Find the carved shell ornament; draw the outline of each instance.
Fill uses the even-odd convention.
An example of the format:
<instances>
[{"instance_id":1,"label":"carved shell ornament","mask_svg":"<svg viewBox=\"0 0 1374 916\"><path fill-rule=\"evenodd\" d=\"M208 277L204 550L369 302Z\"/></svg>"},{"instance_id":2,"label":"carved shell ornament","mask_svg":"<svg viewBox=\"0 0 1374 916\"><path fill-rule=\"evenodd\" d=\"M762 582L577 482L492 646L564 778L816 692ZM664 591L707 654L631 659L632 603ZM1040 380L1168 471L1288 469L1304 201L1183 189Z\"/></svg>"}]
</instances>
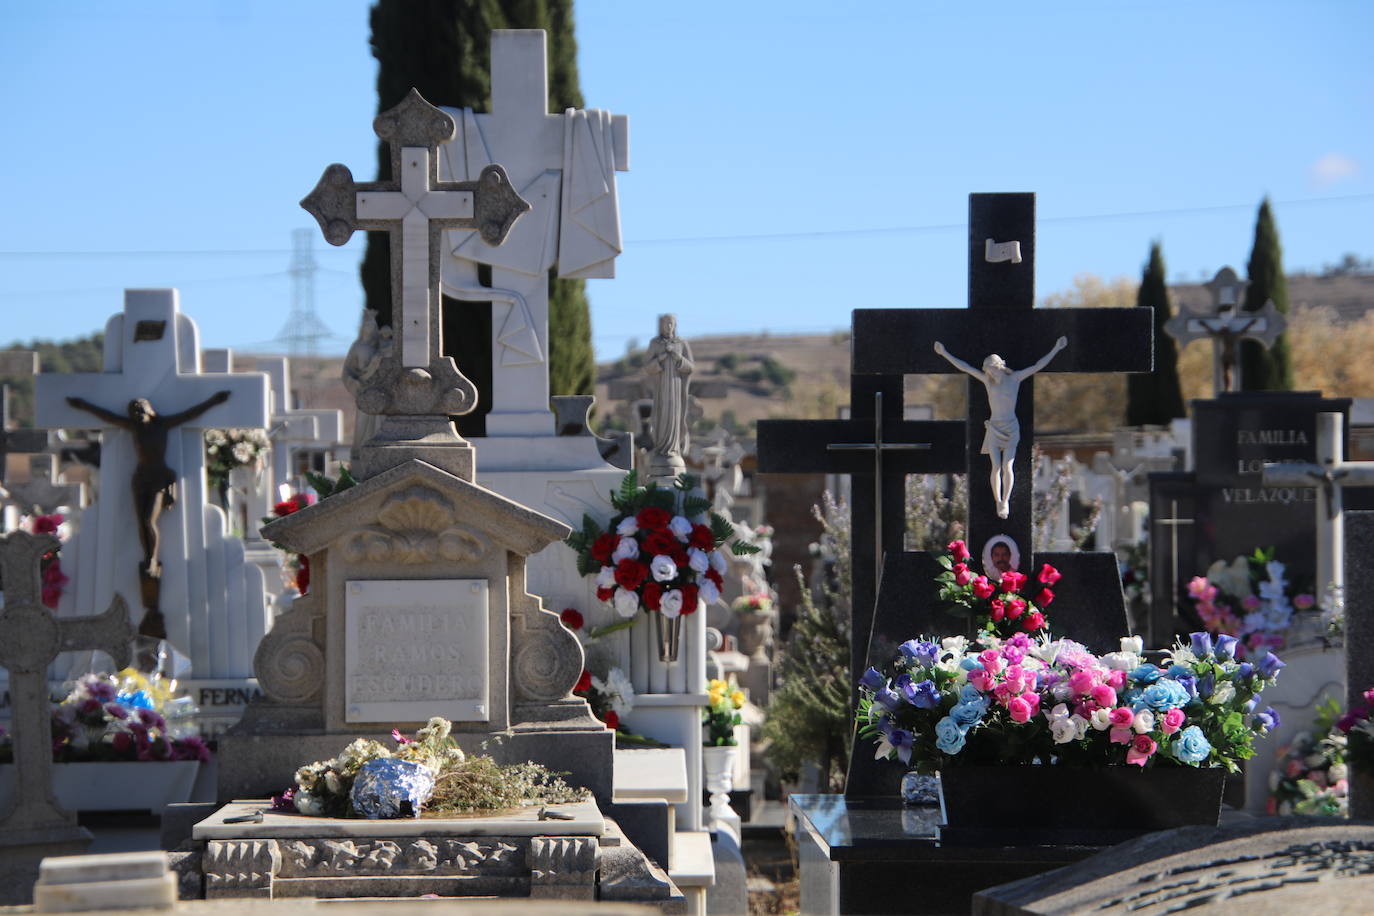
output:
<instances>
[{"instance_id":1,"label":"carved shell ornament","mask_svg":"<svg viewBox=\"0 0 1374 916\"><path fill-rule=\"evenodd\" d=\"M353 562L393 563L407 565L435 562L442 559L451 562L475 561L485 554L487 547L483 539L466 527L456 524L454 507L445 497L433 489L417 485L391 495L384 503L377 517L377 524L364 527L349 539L345 556Z\"/></svg>"}]
</instances>

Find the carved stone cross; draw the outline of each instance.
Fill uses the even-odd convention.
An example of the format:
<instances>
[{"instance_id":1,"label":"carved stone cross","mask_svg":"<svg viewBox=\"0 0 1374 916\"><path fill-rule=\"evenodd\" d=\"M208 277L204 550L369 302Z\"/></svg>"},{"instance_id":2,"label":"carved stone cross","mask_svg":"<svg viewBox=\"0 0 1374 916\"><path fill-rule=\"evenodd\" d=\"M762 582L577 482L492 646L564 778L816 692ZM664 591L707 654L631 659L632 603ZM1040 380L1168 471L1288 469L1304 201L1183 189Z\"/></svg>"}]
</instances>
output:
<instances>
[{"instance_id":1,"label":"carved stone cross","mask_svg":"<svg viewBox=\"0 0 1374 916\"><path fill-rule=\"evenodd\" d=\"M10 681L15 780L13 808L0 814L0 836L19 843L18 836L39 837L45 832L73 834L77 829L75 814L58 808L51 789L52 737L47 676L48 665L64 650L95 649L109 653L118 669L127 666L134 633L123 598L116 595L108 610L99 616L57 618L41 604L41 558L61 545L56 537L16 531L0 538L0 569L4 585L4 608L0 615L0 665L8 669Z\"/></svg>"},{"instance_id":2,"label":"carved stone cross","mask_svg":"<svg viewBox=\"0 0 1374 916\"><path fill-rule=\"evenodd\" d=\"M49 453L30 456L29 480L23 483L17 483L9 486L10 493L15 502L27 512L42 511L54 511L60 507L82 508L85 503L85 485L81 483L62 483L58 481L58 456Z\"/></svg>"},{"instance_id":3,"label":"carved stone cross","mask_svg":"<svg viewBox=\"0 0 1374 916\"><path fill-rule=\"evenodd\" d=\"M488 245L500 245L519 216L531 208L513 189L502 166L489 164L475 181L439 181L436 147L455 136L457 125L450 115L427 102L414 88L401 103L376 117L373 130L390 145L392 178L388 181L355 182L347 166L330 164L314 190L300 204L317 219L329 244L343 245L356 229L389 231L391 239L392 326L400 340L400 368L411 376L411 370L449 375L435 364L440 358L439 257L443 228L477 230ZM387 413L466 412L475 404L475 390L455 369L455 376L440 381L463 391L464 410L453 410L458 404L413 404ZM370 413L380 413L391 399L387 391L372 396L379 403L364 403L365 390L359 397L359 407Z\"/></svg>"},{"instance_id":4,"label":"carved stone cross","mask_svg":"<svg viewBox=\"0 0 1374 916\"><path fill-rule=\"evenodd\" d=\"M1165 331L1183 347L1194 340L1211 338L1214 349L1214 392L1217 396L1224 391L1240 391L1238 344L1243 337L1255 340L1269 349L1286 328L1286 319L1270 299L1261 309L1254 311L1238 311L1246 283L1240 280L1230 267L1223 267L1206 285L1213 300L1211 310L1196 312L1186 307L1165 324Z\"/></svg>"}]
</instances>

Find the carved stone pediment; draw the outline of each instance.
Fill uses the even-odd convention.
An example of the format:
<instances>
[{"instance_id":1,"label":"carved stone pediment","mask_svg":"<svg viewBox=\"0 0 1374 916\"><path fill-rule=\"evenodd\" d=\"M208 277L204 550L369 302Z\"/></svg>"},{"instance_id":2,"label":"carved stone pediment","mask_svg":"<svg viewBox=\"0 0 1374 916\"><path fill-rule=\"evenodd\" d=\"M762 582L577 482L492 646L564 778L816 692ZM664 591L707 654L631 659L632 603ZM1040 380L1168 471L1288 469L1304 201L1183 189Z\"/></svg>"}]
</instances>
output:
<instances>
[{"instance_id":1,"label":"carved stone pediment","mask_svg":"<svg viewBox=\"0 0 1374 916\"><path fill-rule=\"evenodd\" d=\"M453 503L436 490L418 484L393 493L383 502L375 524L362 528L347 541L345 556L351 562L391 563L408 565L441 561L466 562L478 560L487 553L488 542L480 533L457 523Z\"/></svg>"}]
</instances>

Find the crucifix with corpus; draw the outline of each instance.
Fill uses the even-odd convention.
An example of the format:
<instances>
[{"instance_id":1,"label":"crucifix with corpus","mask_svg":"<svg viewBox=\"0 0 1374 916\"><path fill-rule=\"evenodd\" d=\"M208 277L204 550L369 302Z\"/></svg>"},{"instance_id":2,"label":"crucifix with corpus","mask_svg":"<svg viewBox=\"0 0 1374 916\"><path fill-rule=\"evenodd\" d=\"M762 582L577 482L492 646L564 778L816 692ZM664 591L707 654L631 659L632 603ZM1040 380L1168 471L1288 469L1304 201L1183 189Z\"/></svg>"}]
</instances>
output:
<instances>
[{"instance_id":1,"label":"crucifix with corpus","mask_svg":"<svg viewBox=\"0 0 1374 916\"><path fill-rule=\"evenodd\" d=\"M1269 349L1286 328L1286 319L1270 299L1257 311L1238 311L1247 284L1229 267L1224 267L1205 285L1212 298L1211 310L1195 311L1186 307L1165 324L1165 331L1177 340L1181 348L1194 340L1211 338L1214 350L1214 395L1241 390L1239 358L1239 344L1242 338L1254 340Z\"/></svg>"},{"instance_id":2,"label":"crucifix with corpus","mask_svg":"<svg viewBox=\"0 0 1374 916\"><path fill-rule=\"evenodd\" d=\"M441 181L438 177L437 145L453 138L458 126L451 115L433 106L413 88L401 103L376 117L373 130L390 145L392 178L384 182L355 182L347 166L331 164L301 206L317 218L327 242L342 246L358 228L390 232L393 337L385 341L378 332L353 344L348 361L358 369L350 377L360 411L384 415L384 422L355 459L355 475L363 480L415 454L414 447L429 449L428 458L470 481L473 475L472 448L457 435L448 416L467 413L476 405L476 389L448 356L442 356L439 293L441 239L445 228L476 230L486 245L499 246L529 205L514 190L502 166L488 163L474 181Z\"/></svg>"},{"instance_id":3,"label":"crucifix with corpus","mask_svg":"<svg viewBox=\"0 0 1374 916\"><path fill-rule=\"evenodd\" d=\"M1039 372L1148 372L1153 366L1153 330L1151 309L1034 309L1035 199L1034 194L972 194L969 215L969 303L967 309L858 309L853 312L853 370L856 374L899 378L905 374L964 373L981 383L967 387L968 418L960 424L966 441L968 488L967 541L971 554L989 564L1003 559L993 551L1009 545L1011 566L1033 577L1042 562L1052 563L1063 575L1051 615L1053 629L1099 650L1116 649L1115 640L1127 632L1125 607L1114 553L1033 553L1030 456L1034 435L1034 373ZM953 620L935 612L937 561L929 553L913 552L885 556L864 663L855 667L856 677L868 664L886 664L902 641L917 635L937 637L953 631ZM871 750L856 744L845 792L850 797L891 793L889 771L872 766ZM935 348L938 341L946 352L969 357L954 362Z\"/></svg>"}]
</instances>

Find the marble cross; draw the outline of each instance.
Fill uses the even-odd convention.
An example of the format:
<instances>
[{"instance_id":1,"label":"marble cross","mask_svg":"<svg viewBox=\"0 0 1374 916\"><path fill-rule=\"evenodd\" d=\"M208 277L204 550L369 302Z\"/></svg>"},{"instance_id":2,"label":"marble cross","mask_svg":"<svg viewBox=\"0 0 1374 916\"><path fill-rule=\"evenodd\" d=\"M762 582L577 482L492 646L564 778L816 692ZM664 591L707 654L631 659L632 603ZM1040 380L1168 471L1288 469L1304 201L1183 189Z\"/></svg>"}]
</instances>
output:
<instances>
[{"instance_id":1,"label":"marble cross","mask_svg":"<svg viewBox=\"0 0 1374 916\"><path fill-rule=\"evenodd\" d=\"M400 340L400 361L403 368L428 369L439 356L440 333L439 286L440 237L444 228L476 229L488 245L499 245L528 205L513 189L501 165L488 165L476 181L439 181L436 146L454 137L457 127L455 120L412 89L401 103L376 117L373 130L390 146L392 178L386 181L355 182L347 166L330 164L314 190L300 204L317 219L329 244L343 245L356 229L386 231L391 235L392 326Z\"/></svg>"},{"instance_id":2,"label":"marble cross","mask_svg":"<svg viewBox=\"0 0 1374 916\"><path fill-rule=\"evenodd\" d=\"M57 618L40 602L42 584L41 557L59 548L60 542L55 536L13 532L0 539L0 571L4 584L4 608L0 615L0 665L9 670L15 771L14 806L9 812L0 813L0 836L15 832L72 831L76 825L75 814L58 808L52 792L52 734L47 668L60 652L84 649L106 651L118 669L128 665L134 631L123 599L117 594L106 612L97 616Z\"/></svg>"},{"instance_id":3,"label":"marble cross","mask_svg":"<svg viewBox=\"0 0 1374 916\"><path fill-rule=\"evenodd\" d=\"M1198 313L1185 307L1165 324L1165 331L1179 342L1180 348L1197 339L1211 338L1214 349L1214 396L1226 391L1239 391L1241 383L1238 360L1238 343L1243 338L1253 339L1269 349L1286 328L1286 319L1270 299L1257 311L1238 311L1247 282L1239 280L1230 266L1222 268L1206 286L1212 298L1212 308Z\"/></svg>"},{"instance_id":4,"label":"marble cross","mask_svg":"<svg viewBox=\"0 0 1374 916\"><path fill-rule=\"evenodd\" d=\"M31 455L29 478L27 482L9 485L9 489L13 499L27 511L54 511L60 507L78 509L84 506L86 497L86 486L82 483L59 483L58 456L48 453Z\"/></svg>"},{"instance_id":5,"label":"marble cross","mask_svg":"<svg viewBox=\"0 0 1374 916\"><path fill-rule=\"evenodd\" d=\"M1347 488L1374 487L1374 461L1343 461L1342 454L1344 415L1338 412L1320 413L1317 418L1316 463L1265 463L1262 479L1264 487L1320 487L1325 497L1318 501L1316 586L1319 596L1329 588L1344 589L1344 562L1345 550L1343 491Z\"/></svg>"}]
</instances>

